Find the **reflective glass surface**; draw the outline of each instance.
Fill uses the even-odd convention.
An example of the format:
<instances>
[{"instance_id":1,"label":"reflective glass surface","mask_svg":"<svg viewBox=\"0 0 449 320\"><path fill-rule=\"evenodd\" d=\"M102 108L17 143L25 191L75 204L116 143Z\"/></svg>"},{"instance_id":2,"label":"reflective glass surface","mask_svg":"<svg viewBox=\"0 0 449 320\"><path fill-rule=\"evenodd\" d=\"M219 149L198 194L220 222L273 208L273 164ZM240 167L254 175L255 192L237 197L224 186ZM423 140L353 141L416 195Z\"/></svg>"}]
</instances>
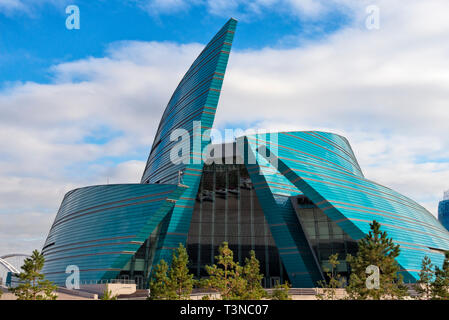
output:
<instances>
[{"instance_id":1,"label":"reflective glass surface","mask_svg":"<svg viewBox=\"0 0 449 320\"><path fill-rule=\"evenodd\" d=\"M279 254L266 222L264 215L250 180L247 170L243 164L213 164L204 166L201 182L196 199L188 237L187 245L188 253L191 261L190 270L198 279L206 275L204 266L214 264L214 258L218 253L218 246L226 240L234 253L234 259L242 264L249 255L250 250L254 250L259 261L261 272L266 276L262 284L268 288L277 280L282 282L286 280L287 276L280 260Z\"/></svg>"}]
</instances>

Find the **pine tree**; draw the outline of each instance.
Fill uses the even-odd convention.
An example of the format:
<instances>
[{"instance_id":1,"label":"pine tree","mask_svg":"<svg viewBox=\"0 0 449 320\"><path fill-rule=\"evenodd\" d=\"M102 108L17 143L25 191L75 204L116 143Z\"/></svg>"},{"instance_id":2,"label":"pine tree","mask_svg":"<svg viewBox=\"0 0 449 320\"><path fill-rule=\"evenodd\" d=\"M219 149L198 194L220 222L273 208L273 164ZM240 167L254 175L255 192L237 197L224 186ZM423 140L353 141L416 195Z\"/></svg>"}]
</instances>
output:
<instances>
[{"instance_id":1,"label":"pine tree","mask_svg":"<svg viewBox=\"0 0 449 320\"><path fill-rule=\"evenodd\" d=\"M54 292L57 287L51 282L44 279L44 275L40 273L44 265L45 260L43 255L38 250L34 250L31 257L25 259L24 264L22 267L23 271L19 274L20 284L11 290L18 298L18 300L54 300L58 297Z\"/></svg>"},{"instance_id":2,"label":"pine tree","mask_svg":"<svg viewBox=\"0 0 449 320\"><path fill-rule=\"evenodd\" d=\"M435 268L435 279L431 286L432 295L432 299L445 300L449 300L449 251L446 251L442 269L437 266Z\"/></svg>"},{"instance_id":3,"label":"pine tree","mask_svg":"<svg viewBox=\"0 0 449 320\"><path fill-rule=\"evenodd\" d=\"M335 300L337 296L336 293L336 288L343 288L343 280L341 276L337 272L337 266L339 265L338 256L338 252L329 257L329 263L332 269L325 268L324 272L325 271L329 279L328 283L324 280L319 281L318 284L322 287L323 293L317 294L316 297L321 300Z\"/></svg>"},{"instance_id":4,"label":"pine tree","mask_svg":"<svg viewBox=\"0 0 449 320\"><path fill-rule=\"evenodd\" d=\"M270 298L273 300L291 300L291 296L289 294L290 284L287 282L282 285L277 281L277 282L272 293L271 292Z\"/></svg>"},{"instance_id":5,"label":"pine tree","mask_svg":"<svg viewBox=\"0 0 449 320\"><path fill-rule=\"evenodd\" d=\"M178 248L172 252L172 262L170 268L163 258L158 265L154 266L150 282L150 295L149 300L158 300L160 299L175 300L189 299L195 282L193 279L193 275L189 273L188 264L189 261L187 252L184 246L181 243Z\"/></svg>"},{"instance_id":6,"label":"pine tree","mask_svg":"<svg viewBox=\"0 0 449 320\"><path fill-rule=\"evenodd\" d=\"M170 288L170 283L169 279L167 275L169 267L163 258L158 264L154 266L150 282L150 295L149 300L169 299L174 295L169 292Z\"/></svg>"},{"instance_id":7,"label":"pine tree","mask_svg":"<svg viewBox=\"0 0 449 320\"><path fill-rule=\"evenodd\" d=\"M432 284L435 273L433 263L432 265L431 259L427 256L425 256L422 261L422 265L421 270L419 274L419 279L414 286L414 288L418 295L417 298L426 300L431 298L432 294Z\"/></svg>"},{"instance_id":8,"label":"pine tree","mask_svg":"<svg viewBox=\"0 0 449 320\"><path fill-rule=\"evenodd\" d=\"M168 273L170 292L173 293L172 298L178 300L189 299L194 285L193 275L189 273L188 264L189 259L187 252L185 248L181 243L179 246L173 253L171 266Z\"/></svg>"},{"instance_id":9,"label":"pine tree","mask_svg":"<svg viewBox=\"0 0 449 320\"><path fill-rule=\"evenodd\" d=\"M245 264L243 268L243 276L247 283L244 298L251 300L259 300L266 296L266 292L263 288L261 282L264 276L260 272L260 264L258 260L255 255L255 253L252 249L250 252L250 258L245 258Z\"/></svg>"},{"instance_id":10,"label":"pine tree","mask_svg":"<svg viewBox=\"0 0 449 320\"><path fill-rule=\"evenodd\" d=\"M102 295L101 300L117 300L117 296L113 295L111 290L105 290Z\"/></svg>"},{"instance_id":11,"label":"pine tree","mask_svg":"<svg viewBox=\"0 0 449 320\"><path fill-rule=\"evenodd\" d=\"M388 238L387 233L380 230L380 225L377 221L373 221L370 225L371 230L364 238L358 241L358 251L355 257L348 255L347 260L351 268L351 273L348 286L346 287L346 291L350 299L401 299L407 295L407 289L403 283L403 276L399 274L400 268L398 264L395 260L399 255L400 252L399 245L394 244L391 238ZM367 267L372 265L379 268L379 288L368 288L366 282L368 275L366 273Z\"/></svg>"},{"instance_id":12,"label":"pine tree","mask_svg":"<svg viewBox=\"0 0 449 320\"><path fill-rule=\"evenodd\" d=\"M211 266L206 266L205 269L209 276L210 277L203 282L203 286L218 291L220 294L222 299L228 300L233 299L241 299L245 296L246 280L242 277L243 269L239 264L240 263L234 261L232 251L228 246L228 242L224 242L219 248L219 255L215 257L218 263Z\"/></svg>"}]
</instances>

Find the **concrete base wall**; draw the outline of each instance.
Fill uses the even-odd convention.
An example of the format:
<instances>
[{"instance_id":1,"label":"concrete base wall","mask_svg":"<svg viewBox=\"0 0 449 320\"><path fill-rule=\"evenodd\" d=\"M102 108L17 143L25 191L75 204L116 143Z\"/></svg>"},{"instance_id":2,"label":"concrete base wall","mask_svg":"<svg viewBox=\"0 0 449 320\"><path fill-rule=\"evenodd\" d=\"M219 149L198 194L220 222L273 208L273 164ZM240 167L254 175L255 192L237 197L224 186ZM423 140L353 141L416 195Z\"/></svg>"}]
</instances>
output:
<instances>
[{"instance_id":1,"label":"concrete base wall","mask_svg":"<svg viewBox=\"0 0 449 320\"><path fill-rule=\"evenodd\" d=\"M82 297L90 299L98 299L98 294L87 292L80 290L69 289L62 287L58 287L57 290L58 293L62 293L66 294L71 295Z\"/></svg>"},{"instance_id":2,"label":"concrete base wall","mask_svg":"<svg viewBox=\"0 0 449 320\"><path fill-rule=\"evenodd\" d=\"M111 284L92 284L80 285L80 290L83 291L96 294L100 297L103 296L103 295L105 291L111 291L112 295L113 296L124 295L128 295L132 294L136 292L136 284L127 284L113 283Z\"/></svg>"}]
</instances>

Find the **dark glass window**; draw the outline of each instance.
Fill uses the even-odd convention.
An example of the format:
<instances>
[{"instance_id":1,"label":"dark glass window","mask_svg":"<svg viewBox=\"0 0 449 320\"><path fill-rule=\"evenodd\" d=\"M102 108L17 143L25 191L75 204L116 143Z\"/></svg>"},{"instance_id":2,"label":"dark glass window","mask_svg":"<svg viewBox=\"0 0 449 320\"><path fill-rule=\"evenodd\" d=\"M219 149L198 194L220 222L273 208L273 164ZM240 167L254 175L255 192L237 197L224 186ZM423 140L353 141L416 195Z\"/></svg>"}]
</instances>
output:
<instances>
[{"instance_id":1,"label":"dark glass window","mask_svg":"<svg viewBox=\"0 0 449 320\"><path fill-rule=\"evenodd\" d=\"M161 227L161 223L152 233L148 239L144 243L136 252L125 266L121 271L117 277L118 279L127 280L134 280L138 289L148 288L148 279L156 247L157 241L157 235L159 234Z\"/></svg>"},{"instance_id":2,"label":"dark glass window","mask_svg":"<svg viewBox=\"0 0 449 320\"><path fill-rule=\"evenodd\" d=\"M218 253L218 248L223 241L227 241L234 254L234 259L243 265L251 250L254 250L260 263L260 271L266 276L262 284L268 287L274 278L283 282L288 280L287 275L283 266L276 246L270 232L261 207L258 201L246 168L243 164L213 164L204 166L201 183L199 188L188 236L187 249L191 261L190 268L191 272L198 278L206 276L204 266L215 263L214 258Z\"/></svg>"},{"instance_id":3,"label":"dark glass window","mask_svg":"<svg viewBox=\"0 0 449 320\"><path fill-rule=\"evenodd\" d=\"M324 268L331 269L328 262L329 256L338 253L339 263L337 270L344 277L348 278L349 274L349 269L346 262L346 258L347 254L356 255L358 247L356 242L348 235L334 222L328 218L326 214L312 203L309 199L304 196L297 197L295 208L299 219L310 244L325 276Z\"/></svg>"}]
</instances>

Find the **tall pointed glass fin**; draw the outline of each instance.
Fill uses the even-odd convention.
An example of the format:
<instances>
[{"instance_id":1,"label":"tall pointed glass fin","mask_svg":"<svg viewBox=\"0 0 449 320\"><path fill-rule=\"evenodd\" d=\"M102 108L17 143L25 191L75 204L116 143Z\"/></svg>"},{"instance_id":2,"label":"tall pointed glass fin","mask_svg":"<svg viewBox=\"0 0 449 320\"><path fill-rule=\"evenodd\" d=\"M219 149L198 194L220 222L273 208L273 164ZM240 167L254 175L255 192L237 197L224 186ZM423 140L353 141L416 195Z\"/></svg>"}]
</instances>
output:
<instances>
[{"instance_id":1,"label":"tall pointed glass fin","mask_svg":"<svg viewBox=\"0 0 449 320\"><path fill-rule=\"evenodd\" d=\"M160 122L150 154L140 183L181 183L189 187L176 204L170 218L163 227L159 235L159 242L154 262L156 263L162 258L169 262L171 255L171 250L181 243L186 243L191 218L204 164L201 154L202 151L209 142L209 137L205 137L205 131L212 128L236 27L237 21L231 18L217 33L198 56L180 82L173 94L167 106ZM173 147L180 142L170 136L175 132L184 132L190 139L183 145L188 144L187 153L181 152L182 163L175 163L170 156ZM194 147L194 136L197 142Z\"/></svg>"}]
</instances>

